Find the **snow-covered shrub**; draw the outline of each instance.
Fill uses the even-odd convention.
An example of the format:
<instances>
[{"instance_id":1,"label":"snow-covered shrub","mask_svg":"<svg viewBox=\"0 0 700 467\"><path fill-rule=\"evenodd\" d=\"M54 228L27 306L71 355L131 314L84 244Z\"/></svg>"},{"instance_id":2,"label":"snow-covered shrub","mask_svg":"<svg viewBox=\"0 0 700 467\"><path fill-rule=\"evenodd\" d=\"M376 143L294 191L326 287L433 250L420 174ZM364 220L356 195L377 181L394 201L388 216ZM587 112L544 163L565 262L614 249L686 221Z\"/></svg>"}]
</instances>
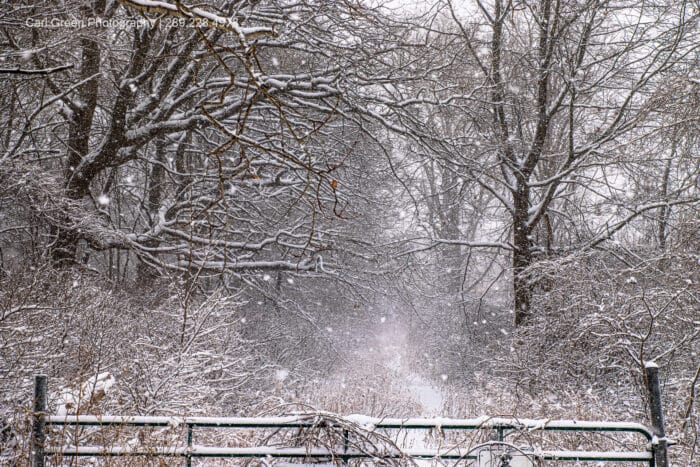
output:
<instances>
[{"instance_id":1,"label":"snow-covered shrub","mask_svg":"<svg viewBox=\"0 0 700 467\"><path fill-rule=\"evenodd\" d=\"M3 448L12 450L1 455L16 456L26 451L27 415L31 403L33 374L42 373L49 375L49 405L52 412L65 413L162 415L179 414L252 415L269 403L274 368L264 365L257 343L243 339L240 332L239 299L215 292L206 297L191 296L184 300L175 288L170 298L158 302L151 299L147 291L142 290L132 293L99 281L90 273L58 271L47 268L4 276L0 288L0 417L2 424Z\"/></svg>"},{"instance_id":2,"label":"snow-covered shrub","mask_svg":"<svg viewBox=\"0 0 700 467\"><path fill-rule=\"evenodd\" d=\"M676 449L680 459L690 459L695 449L691 440L697 439L698 422L694 397L700 349L700 272L695 255L681 252L660 254L653 251L629 251L621 248L610 252L593 252L539 262L529 272L537 291L533 298L533 316L526 326L518 330L513 342L514 350L502 360L507 378L514 387L540 401L545 393L580 402L579 407L593 407L611 418L645 421L646 394L643 378L644 362L653 360L661 366L668 431L682 442Z\"/></svg>"}]
</instances>

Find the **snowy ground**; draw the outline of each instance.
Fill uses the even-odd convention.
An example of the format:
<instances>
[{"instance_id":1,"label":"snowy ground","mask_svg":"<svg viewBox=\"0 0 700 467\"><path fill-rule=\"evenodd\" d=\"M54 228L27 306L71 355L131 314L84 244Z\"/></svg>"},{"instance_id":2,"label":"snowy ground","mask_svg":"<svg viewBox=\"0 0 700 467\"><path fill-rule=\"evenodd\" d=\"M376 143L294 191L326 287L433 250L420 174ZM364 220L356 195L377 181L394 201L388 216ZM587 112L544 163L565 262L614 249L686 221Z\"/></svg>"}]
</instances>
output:
<instances>
[{"instance_id":1,"label":"snowy ground","mask_svg":"<svg viewBox=\"0 0 700 467\"><path fill-rule=\"evenodd\" d=\"M443 404L443 395L441 390L420 375L414 372L406 362L406 338L400 331L392 330L378 338L383 341L379 343L382 350L381 356L384 360L384 366L391 370L399 380L403 382L415 401L419 403L422 409L417 416L428 417L440 416ZM418 449L436 447L429 442L427 430L408 430L398 434L396 441L398 446L403 449ZM419 460L415 463L420 466L429 466L434 464L428 460Z\"/></svg>"},{"instance_id":2,"label":"snowy ground","mask_svg":"<svg viewBox=\"0 0 700 467\"><path fill-rule=\"evenodd\" d=\"M421 376L411 373L407 373L405 377L409 390L420 403L423 408L422 416L428 417L440 415L443 399L441 391L428 383ZM434 447L430 446L426 431L422 430L407 430L406 435L402 443L398 444L402 448L417 448L415 449ZM431 461L425 460L419 460L415 462L420 466L428 466L432 465Z\"/></svg>"}]
</instances>

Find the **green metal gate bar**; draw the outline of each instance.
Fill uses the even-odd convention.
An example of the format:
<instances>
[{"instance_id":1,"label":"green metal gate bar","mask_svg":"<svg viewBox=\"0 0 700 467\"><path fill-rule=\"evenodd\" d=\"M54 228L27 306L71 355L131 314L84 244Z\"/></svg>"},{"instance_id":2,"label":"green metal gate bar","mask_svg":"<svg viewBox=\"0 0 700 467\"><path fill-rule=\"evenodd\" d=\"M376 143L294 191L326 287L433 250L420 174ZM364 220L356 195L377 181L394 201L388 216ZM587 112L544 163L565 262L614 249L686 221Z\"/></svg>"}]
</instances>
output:
<instances>
[{"instance_id":1,"label":"green metal gate bar","mask_svg":"<svg viewBox=\"0 0 700 467\"><path fill-rule=\"evenodd\" d=\"M471 419L462 419L438 417L434 418L378 418L351 415L338 418L360 426L387 429L425 429L458 430L492 429L497 430L524 430L599 432L624 432L641 434L650 442L653 437L652 431L642 424L631 422L608 422L573 420L523 419L518 418L482 417ZM194 427L219 428L275 428L296 427L300 428L319 426L315 415L322 416L323 412L317 414L307 414L277 417L177 417L155 416L100 416L78 415L51 415L45 417L45 424L50 425L103 426L121 426L162 427L184 425Z\"/></svg>"},{"instance_id":2,"label":"green metal gate bar","mask_svg":"<svg viewBox=\"0 0 700 467\"><path fill-rule=\"evenodd\" d=\"M371 457L365 452L346 451L335 452L324 449L290 448L280 448L265 446L241 448L229 448L192 446L192 433L195 428L228 428L243 429L332 427L320 413L282 417L248 418L190 417L97 416L53 415L44 417L46 426L155 427L186 426L188 435L188 447L136 449L120 447L93 447L89 446L50 448L45 449L45 455L80 456L132 456L197 458L201 457L236 458L253 458L262 457L318 459L322 458L343 459ZM503 438L507 431L562 431L635 433L643 436L648 442L653 439L652 433L643 425L636 423L583 421L575 420L541 420L489 417L469 419L436 418L432 419L412 418L407 419L350 416L338 418L369 430L381 429L406 430L496 430ZM559 451L538 451L537 456L545 460L574 461L650 462L654 459L652 452ZM407 449L402 451L375 453L378 458L412 458L453 460L462 459L477 459L473 452L455 448L438 450L422 449Z\"/></svg>"},{"instance_id":3,"label":"green metal gate bar","mask_svg":"<svg viewBox=\"0 0 700 467\"><path fill-rule=\"evenodd\" d=\"M628 433L641 435L646 442L645 451L568 451L550 450L527 453L540 459L554 461L644 462L651 466L666 467L659 459L665 459L666 439L660 441L657 432L639 423L568 420L548 420L488 417L469 419L443 418L375 418L357 415L342 417L325 412L278 417L191 417L46 415L46 377L38 376L35 380L34 433L32 446L34 467L44 467L45 456L84 457L98 457L131 456L185 458L189 467L193 458L275 458L347 460L361 458L399 459L404 458L445 460L476 459L475 451L461 448L423 449L392 449L385 452L368 453L350 449L346 445L336 451L318 448L257 446L253 447L211 447L194 445L193 441L195 428L241 429L322 428L341 428L341 424L334 425L333 420L354 426L369 432L376 430L493 430L499 439L492 444L501 444L510 433L528 431ZM46 426L81 427L172 427L182 426L186 428L186 447L156 447L146 448L83 446L45 446ZM658 453L660 446L665 450L662 454ZM346 441L348 431L344 431Z\"/></svg>"},{"instance_id":4,"label":"green metal gate bar","mask_svg":"<svg viewBox=\"0 0 700 467\"><path fill-rule=\"evenodd\" d=\"M324 449L255 447L247 448L228 448L196 446L189 448L135 449L94 447L86 446L77 448L64 448L46 451L46 455L61 455L65 457L172 457L213 458L267 458L326 459L349 459L370 458L393 459L410 458L419 459L461 460L478 458L473 452L456 449L444 450L406 449L399 452L387 452L371 455L365 452L352 451L338 452ZM536 452L536 457L544 460L555 461L597 461L620 462L650 462L653 458L652 452L623 452L567 451L546 450Z\"/></svg>"}]
</instances>

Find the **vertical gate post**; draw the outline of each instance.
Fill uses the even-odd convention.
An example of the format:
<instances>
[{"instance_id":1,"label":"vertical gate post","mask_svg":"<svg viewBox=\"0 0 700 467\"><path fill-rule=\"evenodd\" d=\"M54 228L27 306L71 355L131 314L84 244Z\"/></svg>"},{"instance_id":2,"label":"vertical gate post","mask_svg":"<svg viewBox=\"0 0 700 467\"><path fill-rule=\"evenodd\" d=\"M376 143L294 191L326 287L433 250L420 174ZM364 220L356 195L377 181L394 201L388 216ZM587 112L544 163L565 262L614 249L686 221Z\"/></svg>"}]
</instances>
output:
<instances>
[{"instance_id":1,"label":"vertical gate post","mask_svg":"<svg viewBox=\"0 0 700 467\"><path fill-rule=\"evenodd\" d=\"M45 456L44 447L45 449L46 426L45 420L47 405L47 392L48 376L39 374L41 375L35 375L34 382L34 394L32 420L31 452L30 452L32 467L44 467Z\"/></svg>"},{"instance_id":2,"label":"vertical gate post","mask_svg":"<svg viewBox=\"0 0 700 467\"><path fill-rule=\"evenodd\" d=\"M192 425L188 423L187 426L187 448L186 463L186 467L191 467L192 465L192 458L191 453L193 441L193 427Z\"/></svg>"},{"instance_id":3,"label":"vertical gate post","mask_svg":"<svg viewBox=\"0 0 700 467\"><path fill-rule=\"evenodd\" d=\"M668 443L665 432L664 425L659 377L658 373L659 369L657 364L653 362L645 362L645 375L653 434L655 438L652 441L652 447L655 467L668 467L669 463L668 458Z\"/></svg>"},{"instance_id":4,"label":"vertical gate post","mask_svg":"<svg viewBox=\"0 0 700 467\"><path fill-rule=\"evenodd\" d=\"M343 437L343 454L347 454L349 445L349 432L347 429L343 429L342 435ZM348 457L344 455L345 456L341 456L342 466L348 465L348 461L349 459Z\"/></svg>"}]
</instances>

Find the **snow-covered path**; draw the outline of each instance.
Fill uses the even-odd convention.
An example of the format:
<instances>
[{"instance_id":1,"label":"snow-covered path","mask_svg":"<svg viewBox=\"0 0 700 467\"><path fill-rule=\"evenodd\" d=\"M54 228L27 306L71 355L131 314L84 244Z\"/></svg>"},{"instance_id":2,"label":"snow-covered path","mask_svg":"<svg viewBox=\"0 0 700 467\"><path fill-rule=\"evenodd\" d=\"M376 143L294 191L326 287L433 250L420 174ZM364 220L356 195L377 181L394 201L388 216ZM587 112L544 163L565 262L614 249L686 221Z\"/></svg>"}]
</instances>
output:
<instances>
[{"instance_id":1,"label":"snow-covered path","mask_svg":"<svg viewBox=\"0 0 700 467\"><path fill-rule=\"evenodd\" d=\"M408 384L408 388L423 408L422 416L429 417L439 415L443 401L443 397L440 390L431 385L418 375L410 373L406 375L406 381ZM430 447L427 437L428 433L423 430L407 430L406 434L399 446L402 448L426 448ZM433 463L428 460L419 460L415 462L420 466L429 466Z\"/></svg>"},{"instance_id":2,"label":"snow-covered path","mask_svg":"<svg viewBox=\"0 0 700 467\"><path fill-rule=\"evenodd\" d=\"M442 408L443 400L443 396L441 391L432 385L419 375L410 373L405 375L405 379L408 388L415 398L421 405L423 409L421 415L427 417L439 416Z\"/></svg>"},{"instance_id":3,"label":"snow-covered path","mask_svg":"<svg viewBox=\"0 0 700 467\"><path fill-rule=\"evenodd\" d=\"M391 337L392 341L386 342L381 347L383 350L384 365L393 372L398 379L403 382L415 400L421 405L422 409L421 414L414 414L418 416L433 417L439 415L443 404L443 398L442 391L429 382L425 378L414 372L404 363L406 359L404 350L405 348L405 339L395 333Z\"/></svg>"},{"instance_id":4,"label":"snow-covered path","mask_svg":"<svg viewBox=\"0 0 700 467\"><path fill-rule=\"evenodd\" d=\"M393 332L390 342L386 342L383 347L386 366L394 373L397 378L403 382L414 400L420 404L421 412L413 416L435 417L440 415L443 404L443 395L441 390L420 375L414 372L405 363L405 339ZM398 435L396 441L398 446L403 449L417 449L434 447L429 443L427 430L407 430ZM419 460L415 463L420 466L432 466L432 462L428 460Z\"/></svg>"}]
</instances>

